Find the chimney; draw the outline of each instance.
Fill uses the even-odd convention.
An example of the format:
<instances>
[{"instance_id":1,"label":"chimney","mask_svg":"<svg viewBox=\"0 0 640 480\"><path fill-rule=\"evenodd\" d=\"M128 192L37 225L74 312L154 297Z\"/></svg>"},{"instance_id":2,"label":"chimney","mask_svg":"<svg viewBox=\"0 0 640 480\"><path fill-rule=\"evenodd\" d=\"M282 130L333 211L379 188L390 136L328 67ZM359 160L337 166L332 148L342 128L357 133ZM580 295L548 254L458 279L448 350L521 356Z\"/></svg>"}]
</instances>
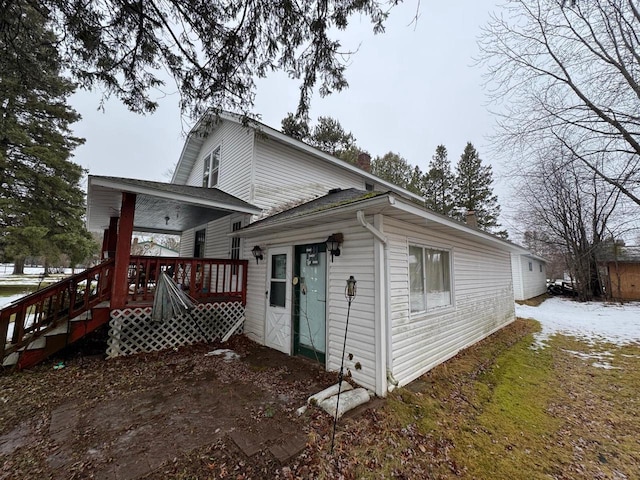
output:
<instances>
[{"instance_id":1,"label":"chimney","mask_svg":"<svg viewBox=\"0 0 640 480\"><path fill-rule=\"evenodd\" d=\"M467 225L473 227L478 227L477 217L476 216L475 211L471 210L470 210L466 212L465 216L465 220Z\"/></svg>"},{"instance_id":2,"label":"chimney","mask_svg":"<svg viewBox=\"0 0 640 480\"><path fill-rule=\"evenodd\" d=\"M371 158L369 154L365 152L361 152L358 156L356 166L361 169L367 172L371 172Z\"/></svg>"}]
</instances>

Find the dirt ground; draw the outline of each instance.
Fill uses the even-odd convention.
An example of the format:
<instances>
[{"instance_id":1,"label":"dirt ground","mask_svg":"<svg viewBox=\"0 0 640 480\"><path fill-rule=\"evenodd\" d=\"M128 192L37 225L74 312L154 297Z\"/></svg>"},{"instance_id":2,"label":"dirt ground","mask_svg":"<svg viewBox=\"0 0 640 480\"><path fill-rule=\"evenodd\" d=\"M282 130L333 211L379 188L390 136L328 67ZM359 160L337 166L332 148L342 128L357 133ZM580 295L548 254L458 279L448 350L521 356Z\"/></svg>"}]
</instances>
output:
<instances>
[{"instance_id":1,"label":"dirt ground","mask_svg":"<svg viewBox=\"0 0 640 480\"><path fill-rule=\"evenodd\" d=\"M215 345L203 345L106 361L99 355L90 356L68 353L66 358L56 358L34 369L0 376L0 479L35 478L88 478L121 480L139 478L202 478L208 470L214 478L275 478L286 475L288 462L305 448L312 423L326 432L332 422L326 414L316 411L300 417L294 412L313 394L336 382L336 374L328 374L317 364L302 358L290 357L237 336L224 346L238 354L240 358L234 359L207 354L215 349ZM189 455L199 456L195 463Z\"/></svg>"}]
</instances>

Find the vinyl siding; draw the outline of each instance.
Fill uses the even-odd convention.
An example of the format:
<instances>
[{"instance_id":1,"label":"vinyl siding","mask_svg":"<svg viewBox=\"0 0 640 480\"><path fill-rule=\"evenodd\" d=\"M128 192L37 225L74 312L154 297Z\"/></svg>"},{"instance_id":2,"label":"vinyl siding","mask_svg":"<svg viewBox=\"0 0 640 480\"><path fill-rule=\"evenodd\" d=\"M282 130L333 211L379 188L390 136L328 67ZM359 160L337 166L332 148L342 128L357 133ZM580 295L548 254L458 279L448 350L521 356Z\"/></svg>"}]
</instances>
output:
<instances>
[{"instance_id":1,"label":"vinyl siding","mask_svg":"<svg viewBox=\"0 0 640 480\"><path fill-rule=\"evenodd\" d=\"M189 175L187 185L202 186L202 182L204 167L204 158L219 145L221 149L220 156L218 188L245 201L250 202L251 192L251 179L254 130L230 121L224 121L205 139L197 159Z\"/></svg>"},{"instance_id":2,"label":"vinyl siding","mask_svg":"<svg viewBox=\"0 0 640 480\"><path fill-rule=\"evenodd\" d=\"M514 288L515 296L515 300L526 300L546 293L546 265L539 260L520 255L518 259L520 274L519 282L514 279L514 284L519 283L520 289ZM529 270L529 261L532 265L532 271ZM542 272L540 272L540 265L542 265Z\"/></svg>"},{"instance_id":3,"label":"vinyl siding","mask_svg":"<svg viewBox=\"0 0 640 480\"><path fill-rule=\"evenodd\" d=\"M337 371L340 367L347 310L345 295L346 280L352 275L357 279L357 296L352 304L350 315L345 358L345 371L351 374L355 382L367 388L375 390L376 369L374 310L375 300L373 250L373 238L371 234L355 223L338 223L330 225L323 225L302 231L289 231L253 239L249 238L245 241L244 253L247 258L251 258L250 249L257 243L268 253L268 247L323 243L332 232L341 232L344 236L344 242L341 246L341 255L332 261L328 254L327 299L326 313L327 323L327 355L326 366L328 370ZM264 330L266 306L265 293L267 289L266 256L257 266L255 260L249 264L245 333L252 339L264 344Z\"/></svg>"},{"instance_id":4,"label":"vinyl siding","mask_svg":"<svg viewBox=\"0 0 640 480\"><path fill-rule=\"evenodd\" d=\"M517 254L511 254L511 261L512 275L514 295L514 300L522 300L525 298L524 296L522 279L521 262L521 255Z\"/></svg>"},{"instance_id":5,"label":"vinyl siding","mask_svg":"<svg viewBox=\"0 0 640 480\"><path fill-rule=\"evenodd\" d=\"M365 179L359 175L338 168L303 152L291 148L271 139L266 139L256 136L255 144L255 168L254 191L250 203L269 212L272 208L295 204L303 200L309 200L328 193L331 188L352 188L365 189Z\"/></svg>"},{"instance_id":6,"label":"vinyl siding","mask_svg":"<svg viewBox=\"0 0 640 480\"><path fill-rule=\"evenodd\" d=\"M182 257L192 257L194 252L195 232L196 229L190 229L183 232L181 236L179 250L179 255Z\"/></svg>"},{"instance_id":7,"label":"vinyl siding","mask_svg":"<svg viewBox=\"0 0 640 480\"><path fill-rule=\"evenodd\" d=\"M212 258L226 259L230 257L230 240L228 236L231 230L231 224L228 216L208 223L206 227L205 246L205 257Z\"/></svg>"},{"instance_id":8,"label":"vinyl siding","mask_svg":"<svg viewBox=\"0 0 640 480\"><path fill-rule=\"evenodd\" d=\"M471 241L447 235L431 233L428 229L401 222L387 217L385 221L385 232L389 240L390 298L392 317L392 369L394 377L402 386L454 355L460 350L478 341L514 320L514 309L510 257L509 253L485 246L480 247ZM446 249L451 252L452 260L453 306L425 314L410 316L409 311L409 279L408 248L411 243Z\"/></svg>"}]
</instances>

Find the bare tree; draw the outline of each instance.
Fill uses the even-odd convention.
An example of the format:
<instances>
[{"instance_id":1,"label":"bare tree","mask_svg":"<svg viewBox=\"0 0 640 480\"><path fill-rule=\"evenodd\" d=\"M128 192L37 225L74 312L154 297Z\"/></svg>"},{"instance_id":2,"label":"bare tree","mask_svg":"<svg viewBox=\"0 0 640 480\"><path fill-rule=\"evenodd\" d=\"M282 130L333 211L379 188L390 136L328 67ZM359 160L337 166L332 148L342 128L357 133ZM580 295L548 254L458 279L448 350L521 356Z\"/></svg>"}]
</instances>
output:
<instances>
[{"instance_id":1,"label":"bare tree","mask_svg":"<svg viewBox=\"0 0 640 480\"><path fill-rule=\"evenodd\" d=\"M561 144L572 159L579 161L605 182L613 186L640 206L640 120L639 111L640 87L640 12L635 0L608 0L573 2L562 0L509 0L500 16L494 15L484 31L480 42L482 63L488 69L487 80L493 100L503 104L499 138L523 159L543 155L551 145Z\"/></svg>"},{"instance_id":2,"label":"bare tree","mask_svg":"<svg viewBox=\"0 0 640 480\"><path fill-rule=\"evenodd\" d=\"M571 277L575 280L580 299L587 300L600 295L602 291L597 271L596 254L599 247L612 232L619 231L624 228L623 203L621 199L621 191L603 180L590 169L573 159L571 152L560 142L556 148L548 151L546 157L537 159L524 174L518 188L520 195L521 217L529 231L537 231L537 237L549 243L549 251L562 252ZM603 158L595 165L601 166Z\"/></svg>"}]
</instances>

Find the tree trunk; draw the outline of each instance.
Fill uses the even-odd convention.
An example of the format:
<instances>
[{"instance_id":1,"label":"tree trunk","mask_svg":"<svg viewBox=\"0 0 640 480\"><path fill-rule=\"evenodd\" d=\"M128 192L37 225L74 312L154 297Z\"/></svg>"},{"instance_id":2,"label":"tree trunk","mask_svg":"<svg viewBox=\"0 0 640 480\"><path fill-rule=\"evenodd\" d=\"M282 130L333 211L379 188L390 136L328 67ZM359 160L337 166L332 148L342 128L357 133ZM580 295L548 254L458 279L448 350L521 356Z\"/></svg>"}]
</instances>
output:
<instances>
[{"instance_id":1,"label":"tree trunk","mask_svg":"<svg viewBox=\"0 0 640 480\"><path fill-rule=\"evenodd\" d=\"M14 260L14 264L13 275L22 275L24 274L24 270L25 258L23 257L19 257Z\"/></svg>"}]
</instances>

